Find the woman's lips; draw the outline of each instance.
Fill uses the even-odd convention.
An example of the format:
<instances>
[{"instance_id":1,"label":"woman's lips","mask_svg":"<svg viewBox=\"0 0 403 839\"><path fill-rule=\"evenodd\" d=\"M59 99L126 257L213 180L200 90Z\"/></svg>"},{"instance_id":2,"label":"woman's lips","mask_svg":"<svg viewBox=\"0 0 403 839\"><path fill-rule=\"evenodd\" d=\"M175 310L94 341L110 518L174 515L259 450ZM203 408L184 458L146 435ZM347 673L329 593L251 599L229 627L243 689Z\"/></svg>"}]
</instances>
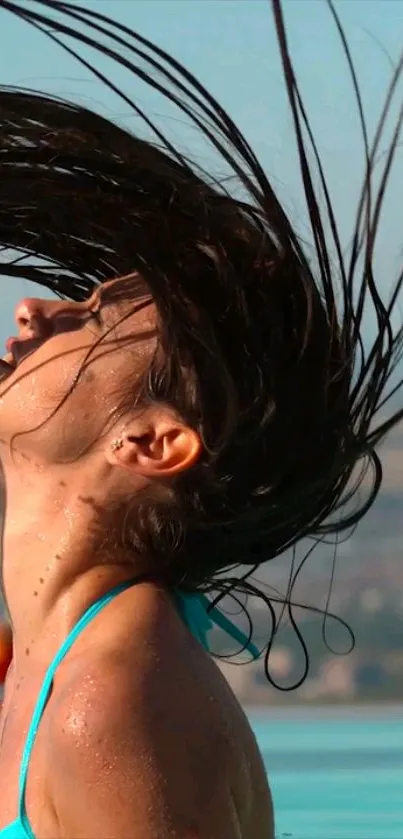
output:
<instances>
[{"instance_id":1,"label":"woman's lips","mask_svg":"<svg viewBox=\"0 0 403 839\"><path fill-rule=\"evenodd\" d=\"M5 347L9 355L12 355L12 352L13 346L17 340L15 337L8 337L5 343Z\"/></svg>"},{"instance_id":2,"label":"woman's lips","mask_svg":"<svg viewBox=\"0 0 403 839\"><path fill-rule=\"evenodd\" d=\"M7 360L11 356L7 355L2 359L0 359L0 382L7 378L15 369L15 365ZM12 356L10 361L12 362Z\"/></svg>"},{"instance_id":3,"label":"woman's lips","mask_svg":"<svg viewBox=\"0 0 403 839\"><path fill-rule=\"evenodd\" d=\"M11 337L6 340L5 346L7 350L7 355L3 357L3 360L10 363L13 368L18 367L21 361L34 352L43 343L43 339L33 338L26 338L22 339L14 337Z\"/></svg>"},{"instance_id":4,"label":"woman's lips","mask_svg":"<svg viewBox=\"0 0 403 839\"><path fill-rule=\"evenodd\" d=\"M12 347L15 340L16 339L8 338L5 345L7 352L0 360L0 380L2 381L16 369L16 364L14 356L12 352Z\"/></svg>"}]
</instances>

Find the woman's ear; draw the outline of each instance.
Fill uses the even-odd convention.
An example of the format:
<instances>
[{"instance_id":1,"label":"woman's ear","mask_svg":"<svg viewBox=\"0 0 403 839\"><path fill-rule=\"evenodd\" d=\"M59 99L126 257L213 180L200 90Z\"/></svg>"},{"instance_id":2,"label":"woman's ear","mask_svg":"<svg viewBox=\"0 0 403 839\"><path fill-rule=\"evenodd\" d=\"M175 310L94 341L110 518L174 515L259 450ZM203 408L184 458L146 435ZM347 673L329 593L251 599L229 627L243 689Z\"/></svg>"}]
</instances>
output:
<instances>
[{"instance_id":1,"label":"woman's ear","mask_svg":"<svg viewBox=\"0 0 403 839\"><path fill-rule=\"evenodd\" d=\"M144 476L152 478L169 478L186 471L198 461L202 451L202 443L198 432L184 423L173 413L152 407L126 423L122 432L107 441L106 458L111 465L119 466Z\"/></svg>"}]
</instances>

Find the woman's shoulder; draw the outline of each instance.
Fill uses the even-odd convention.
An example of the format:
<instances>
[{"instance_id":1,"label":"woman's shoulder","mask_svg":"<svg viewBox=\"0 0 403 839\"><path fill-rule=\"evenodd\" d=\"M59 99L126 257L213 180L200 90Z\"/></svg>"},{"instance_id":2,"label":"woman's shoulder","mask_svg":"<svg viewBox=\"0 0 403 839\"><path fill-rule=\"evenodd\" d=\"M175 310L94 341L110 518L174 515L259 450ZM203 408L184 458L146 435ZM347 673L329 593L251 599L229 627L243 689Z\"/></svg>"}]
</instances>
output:
<instances>
[{"instance_id":1,"label":"woman's shoulder","mask_svg":"<svg viewBox=\"0 0 403 839\"><path fill-rule=\"evenodd\" d=\"M120 765L126 776L151 772L149 782L155 784L158 778L164 777L164 789L174 809L176 798L182 809L184 796L189 803L189 817L196 812L210 811L213 802L222 815L233 808L234 815L243 825L264 809L266 820L268 815L267 783L257 747L245 715L216 665L193 640L174 632L166 637L127 638L124 645L121 637L101 650L83 651L65 672L63 683L54 695L51 726L54 763L67 767L76 776L83 760L88 762L90 754L96 764L91 769L97 776L103 766Z\"/></svg>"}]
</instances>

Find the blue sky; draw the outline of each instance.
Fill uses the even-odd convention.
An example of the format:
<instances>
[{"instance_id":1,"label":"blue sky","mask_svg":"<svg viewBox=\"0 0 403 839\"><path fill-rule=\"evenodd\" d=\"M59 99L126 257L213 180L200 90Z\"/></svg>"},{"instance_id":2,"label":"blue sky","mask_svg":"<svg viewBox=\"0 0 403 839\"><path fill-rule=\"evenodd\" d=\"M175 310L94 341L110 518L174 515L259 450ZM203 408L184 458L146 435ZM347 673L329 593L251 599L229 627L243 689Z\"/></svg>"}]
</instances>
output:
<instances>
[{"instance_id":1,"label":"blue sky","mask_svg":"<svg viewBox=\"0 0 403 839\"><path fill-rule=\"evenodd\" d=\"M286 206L302 233L309 237L301 191L293 134L285 96L269 0L96 0L92 2L81 3L112 16L153 40L186 65L222 103L252 143ZM335 28L323 0L285 0L284 5L295 66L328 177L343 237L348 242L363 166L363 161L357 114L346 64ZM136 122L128 108L103 90L102 85L42 35L0 8L0 82L39 88L82 102L137 129ZM391 72L391 64L398 59L403 40L403 3L396 0L342 0L337 4L360 76L369 127L375 126ZM396 275L402 250L401 211L402 154L400 154L391 183L384 215L378 258L382 288L388 289ZM197 139L164 104L115 68L112 76L155 115L168 123L175 139L209 159L208 152L197 145ZM11 312L19 295L31 292L29 284L1 284L0 341L12 331ZM107 61L97 57L98 66L108 72ZM31 0L20 0L21 4L31 5Z\"/></svg>"}]
</instances>

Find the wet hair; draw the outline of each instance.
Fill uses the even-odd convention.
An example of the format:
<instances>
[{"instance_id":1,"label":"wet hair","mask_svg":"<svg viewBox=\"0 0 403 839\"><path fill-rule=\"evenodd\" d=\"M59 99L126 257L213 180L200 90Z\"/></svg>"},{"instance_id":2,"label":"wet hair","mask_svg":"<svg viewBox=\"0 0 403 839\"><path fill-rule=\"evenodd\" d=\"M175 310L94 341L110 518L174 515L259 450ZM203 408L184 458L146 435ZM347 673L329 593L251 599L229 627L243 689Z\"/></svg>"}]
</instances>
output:
<instances>
[{"instance_id":1,"label":"wet hair","mask_svg":"<svg viewBox=\"0 0 403 839\"><path fill-rule=\"evenodd\" d=\"M0 241L3 251L0 273L31 280L69 299L84 300L97 283L135 271L141 274L158 312L158 348L144 382L143 400L171 404L201 436L204 451L199 463L172 485L169 502L139 497L130 529L134 552L154 556L157 578L175 589L215 593L215 602L226 593L261 596L271 610L273 622L264 665L277 627L271 598L253 579L258 567L308 537L315 543L353 527L369 509L381 486L382 466L375 448L403 415L401 408L385 419L385 406L403 382L388 385L401 356L403 331L391 328L403 277L400 273L388 303L381 298L374 274L374 250L382 203L401 129L400 115L375 188L373 173L382 133L402 66L396 67L376 137L370 148L353 61L336 13L329 4L342 41L357 99L365 150L365 176L348 258L344 255L324 173L294 73L280 0L273 0L272 9L295 134L313 244L313 256L302 243L250 145L222 107L185 68L156 45L99 12L56 0L36 0L28 5L0 0L0 6L38 29L73 55L126 103L154 136L147 140L79 104L21 88L0 88ZM134 99L122 92L92 62L93 51L106 55L166 98L197 128L231 176L212 177L182 152ZM372 344L364 341L364 319L369 305L375 312L378 326Z\"/></svg>"}]
</instances>

